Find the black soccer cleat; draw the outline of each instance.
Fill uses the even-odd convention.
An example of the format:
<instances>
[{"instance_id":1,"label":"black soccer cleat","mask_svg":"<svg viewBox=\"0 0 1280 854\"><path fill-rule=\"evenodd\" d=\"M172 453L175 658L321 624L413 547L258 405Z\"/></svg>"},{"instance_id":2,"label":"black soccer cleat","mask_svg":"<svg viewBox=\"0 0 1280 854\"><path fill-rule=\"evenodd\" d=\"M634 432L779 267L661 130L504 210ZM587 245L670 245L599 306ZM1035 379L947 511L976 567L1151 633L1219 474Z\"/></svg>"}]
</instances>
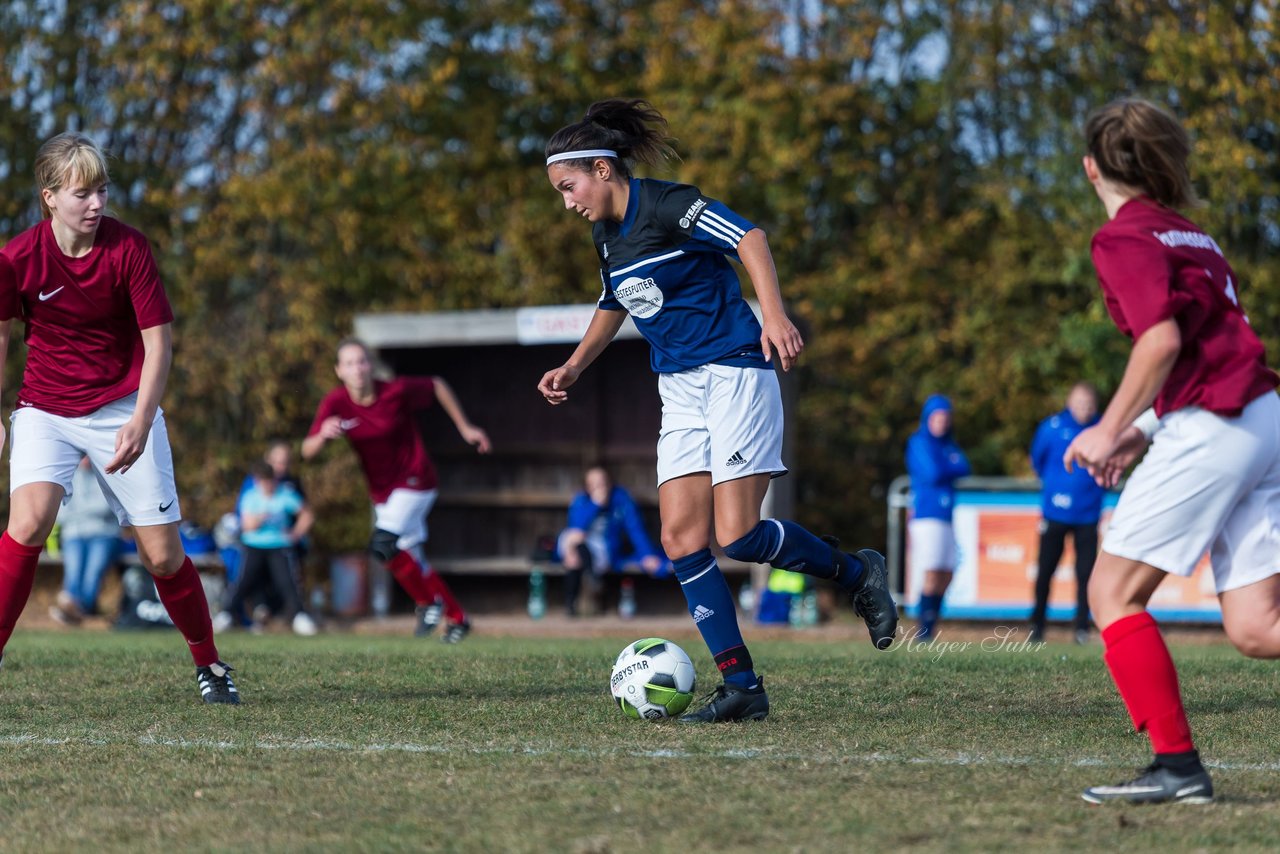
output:
<instances>
[{"instance_id":1,"label":"black soccer cleat","mask_svg":"<svg viewBox=\"0 0 1280 854\"><path fill-rule=\"evenodd\" d=\"M443 604L440 598L436 598L430 605L418 605L415 612L416 617L414 633L415 637L423 637L431 635L441 622L443 615Z\"/></svg>"},{"instance_id":2,"label":"black soccer cleat","mask_svg":"<svg viewBox=\"0 0 1280 854\"><path fill-rule=\"evenodd\" d=\"M445 644L455 645L461 642L471 631L471 626L469 621L449 625L440 639Z\"/></svg>"},{"instance_id":3,"label":"black soccer cleat","mask_svg":"<svg viewBox=\"0 0 1280 854\"><path fill-rule=\"evenodd\" d=\"M897 606L889 591L886 565L884 556L873 549L862 549L853 556L863 564L864 570L861 587L850 592L850 601L856 614L865 621L873 644L878 650L887 650L895 638L899 619Z\"/></svg>"},{"instance_id":4,"label":"black soccer cleat","mask_svg":"<svg viewBox=\"0 0 1280 854\"><path fill-rule=\"evenodd\" d=\"M754 721L765 719L769 710L769 701L761 678L754 688L739 688L725 683L703 698L704 706L699 710L685 714L678 719L680 723L700 723Z\"/></svg>"},{"instance_id":5,"label":"black soccer cleat","mask_svg":"<svg viewBox=\"0 0 1280 854\"><path fill-rule=\"evenodd\" d=\"M197 668L196 672L198 685L204 704L241 704L238 691L230 676L232 669L229 665L219 661L211 665Z\"/></svg>"},{"instance_id":6,"label":"black soccer cleat","mask_svg":"<svg viewBox=\"0 0 1280 854\"><path fill-rule=\"evenodd\" d=\"M1127 782L1110 786L1094 786L1083 791L1082 798L1087 802L1097 804L1116 801L1135 804L1175 803L1194 804L1205 804L1213 801L1213 789L1211 780L1206 770L1198 763L1189 770L1176 770L1155 762L1149 766L1136 778Z\"/></svg>"}]
</instances>

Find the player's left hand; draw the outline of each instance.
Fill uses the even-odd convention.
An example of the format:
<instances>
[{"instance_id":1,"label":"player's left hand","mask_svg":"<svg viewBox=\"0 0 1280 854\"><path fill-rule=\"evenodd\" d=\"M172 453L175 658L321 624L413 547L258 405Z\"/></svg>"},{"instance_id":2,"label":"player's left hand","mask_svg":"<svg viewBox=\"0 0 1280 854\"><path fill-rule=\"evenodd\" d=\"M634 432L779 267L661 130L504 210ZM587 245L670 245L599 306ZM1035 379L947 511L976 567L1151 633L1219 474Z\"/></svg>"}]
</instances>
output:
<instances>
[{"instance_id":1,"label":"player's left hand","mask_svg":"<svg viewBox=\"0 0 1280 854\"><path fill-rule=\"evenodd\" d=\"M476 447L477 451L482 454L490 453L492 446L489 438L484 430L473 425L469 425L460 431L462 436L467 443Z\"/></svg>"},{"instance_id":2,"label":"player's left hand","mask_svg":"<svg viewBox=\"0 0 1280 854\"><path fill-rule=\"evenodd\" d=\"M568 398L567 389L577 381L580 371L575 367L567 363L557 368L545 373L538 385L538 390L551 405L558 405L564 403Z\"/></svg>"},{"instance_id":3,"label":"player's left hand","mask_svg":"<svg viewBox=\"0 0 1280 854\"><path fill-rule=\"evenodd\" d=\"M762 326L761 345L766 361L772 361L772 354L775 349L784 370L788 371L798 358L804 347L804 342L798 330L786 316L779 319L766 319Z\"/></svg>"},{"instance_id":4,"label":"player's left hand","mask_svg":"<svg viewBox=\"0 0 1280 854\"><path fill-rule=\"evenodd\" d=\"M141 423L134 419L130 419L117 433L116 437L115 454L104 470L107 474L127 472L132 465L144 452L148 438L150 425Z\"/></svg>"}]
</instances>

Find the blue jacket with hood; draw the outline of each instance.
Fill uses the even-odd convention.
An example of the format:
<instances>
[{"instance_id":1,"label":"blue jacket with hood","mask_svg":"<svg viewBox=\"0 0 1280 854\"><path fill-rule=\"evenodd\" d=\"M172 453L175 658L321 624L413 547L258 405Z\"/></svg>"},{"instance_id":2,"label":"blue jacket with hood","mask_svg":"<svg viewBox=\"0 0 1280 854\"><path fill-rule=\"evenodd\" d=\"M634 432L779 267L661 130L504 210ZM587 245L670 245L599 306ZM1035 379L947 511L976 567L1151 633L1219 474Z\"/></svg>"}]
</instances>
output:
<instances>
[{"instance_id":1,"label":"blue jacket with hood","mask_svg":"<svg viewBox=\"0 0 1280 854\"><path fill-rule=\"evenodd\" d=\"M1042 481L1042 513L1045 519L1064 524L1095 524L1099 521L1105 490L1096 483L1083 467L1075 465L1072 472L1067 472L1063 463L1063 457L1067 448L1077 435L1100 420L1097 415L1087 424L1078 423L1067 408L1063 411L1042 421L1037 430L1030 451L1032 465Z\"/></svg>"},{"instance_id":2,"label":"blue jacket with hood","mask_svg":"<svg viewBox=\"0 0 1280 854\"><path fill-rule=\"evenodd\" d=\"M919 429L907 441L906 461L914 499L914 519L933 518L951 522L955 495L954 481L971 473L971 468L967 458L956 443L951 429L942 437L933 437L928 428L929 415L938 410L951 411L952 407L948 398L937 393L926 400L922 410Z\"/></svg>"}]
</instances>

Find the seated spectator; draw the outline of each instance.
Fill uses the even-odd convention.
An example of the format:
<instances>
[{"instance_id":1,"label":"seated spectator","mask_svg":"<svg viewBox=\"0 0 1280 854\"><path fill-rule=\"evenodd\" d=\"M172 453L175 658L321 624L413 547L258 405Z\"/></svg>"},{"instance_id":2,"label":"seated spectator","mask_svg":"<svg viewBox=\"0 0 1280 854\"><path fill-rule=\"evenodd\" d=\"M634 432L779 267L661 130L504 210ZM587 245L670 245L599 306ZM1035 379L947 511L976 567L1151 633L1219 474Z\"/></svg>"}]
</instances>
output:
<instances>
[{"instance_id":1,"label":"seated spectator","mask_svg":"<svg viewBox=\"0 0 1280 854\"><path fill-rule=\"evenodd\" d=\"M638 506L624 488L613 484L605 468L596 464L587 470L584 477L584 490L573 498L568 513L568 525L559 536L557 551L565 570L565 592L567 613L576 617L584 578L588 579L593 589L598 589L600 579L608 572L620 572L629 564L638 563L645 572L657 578L671 573L671 566L665 555L647 536ZM624 579L623 600L629 600L630 581Z\"/></svg>"},{"instance_id":2,"label":"seated spectator","mask_svg":"<svg viewBox=\"0 0 1280 854\"><path fill-rule=\"evenodd\" d=\"M97 602L102 580L107 569L116 562L120 549L120 527L116 514L102 490L87 457L83 457L73 475L72 488L58 514L64 570L63 584L54 606L50 608L50 616L64 625L78 625L84 617L97 612Z\"/></svg>"},{"instance_id":3,"label":"seated spectator","mask_svg":"<svg viewBox=\"0 0 1280 854\"><path fill-rule=\"evenodd\" d=\"M275 600L280 603L277 615L290 623L296 634L313 635L318 631L314 621L304 609L299 577L297 544L308 532L314 520L314 515L301 496L289 484L278 482L271 466L259 461L251 469L254 485L242 498L240 504L242 529L243 563L236 583L229 589L223 610L214 619L215 630L224 631L236 623L235 614L242 613L250 596L261 593L264 604Z\"/></svg>"}]
</instances>

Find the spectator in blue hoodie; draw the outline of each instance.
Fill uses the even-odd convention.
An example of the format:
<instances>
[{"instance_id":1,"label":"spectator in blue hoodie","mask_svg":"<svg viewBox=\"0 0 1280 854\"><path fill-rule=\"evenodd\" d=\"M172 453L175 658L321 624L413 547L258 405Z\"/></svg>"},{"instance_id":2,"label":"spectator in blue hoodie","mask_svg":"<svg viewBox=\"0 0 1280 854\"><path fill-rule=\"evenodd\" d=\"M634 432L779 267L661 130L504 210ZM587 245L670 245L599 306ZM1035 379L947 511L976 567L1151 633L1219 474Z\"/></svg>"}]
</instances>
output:
<instances>
[{"instance_id":1,"label":"spectator in blue hoodie","mask_svg":"<svg viewBox=\"0 0 1280 854\"><path fill-rule=\"evenodd\" d=\"M1032 465L1042 482L1042 520L1040 526L1038 573L1035 585L1035 604L1031 619L1031 640L1043 641L1051 580L1063 553L1066 534L1071 534L1075 550L1075 572L1077 591L1074 639L1079 644L1088 643L1090 623L1087 590L1089 576L1097 555L1099 522L1105 490L1080 466L1068 472L1062 462L1066 450L1078 434L1098 423L1099 400L1097 391L1091 383L1080 381L1069 391L1065 409L1041 422L1034 437L1030 452Z\"/></svg>"},{"instance_id":2,"label":"spectator in blue hoodie","mask_svg":"<svg viewBox=\"0 0 1280 854\"><path fill-rule=\"evenodd\" d=\"M584 575L588 570L593 586L606 572L619 571L628 563L638 563L645 572L655 576L669 574L671 565L661 550L654 546L647 533L638 507L624 487L613 484L607 471L599 465L587 469L584 478L584 490L575 495L568 512L568 525L559 538L557 549L566 572L565 579L566 606L570 616L575 616Z\"/></svg>"},{"instance_id":3,"label":"spectator in blue hoodie","mask_svg":"<svg viewBox=\"0 0 1280 854\"><path fill-rule=\"evenodd\" d=\"M916 639L926 641L932 638L945 592L950 584L956 565L956 545L952 522L955 481L970 474L970 464L954 438L952 430L952 404L945 395L935 394L927 398L922 410L920 427L907 441L906 462L914 498L913 515L908 527L910 563L913 577L923 576L919 607L919 626Z\"/></svg>"}]
</instances>

